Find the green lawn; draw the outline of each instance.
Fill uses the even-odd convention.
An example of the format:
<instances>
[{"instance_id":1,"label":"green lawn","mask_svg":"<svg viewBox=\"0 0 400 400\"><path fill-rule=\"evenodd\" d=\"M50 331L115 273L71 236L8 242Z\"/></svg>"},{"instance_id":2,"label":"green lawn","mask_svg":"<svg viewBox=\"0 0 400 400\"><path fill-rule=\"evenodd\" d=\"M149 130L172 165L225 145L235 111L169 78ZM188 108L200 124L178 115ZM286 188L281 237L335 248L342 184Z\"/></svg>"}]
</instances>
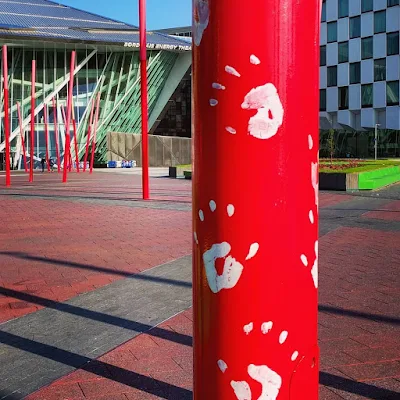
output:
<instances>
[{"instance_id":1,"label":"green lawn","mask_svg":"<svg viewBox=\"0 0 400 400\"><path fill-rule=\"evenodd\" d=\"M329 173L349 173L364 172L394 166L400 166L400 159L386 159L384 160L364 160L360 161L358 166L341 169L333 169L329 168L330 161L326 160L320 160L320 172ZM350 160L346 162L342 160L334 160L332 165L344 165L349 164Z\"/></svg>"}]
</instances>

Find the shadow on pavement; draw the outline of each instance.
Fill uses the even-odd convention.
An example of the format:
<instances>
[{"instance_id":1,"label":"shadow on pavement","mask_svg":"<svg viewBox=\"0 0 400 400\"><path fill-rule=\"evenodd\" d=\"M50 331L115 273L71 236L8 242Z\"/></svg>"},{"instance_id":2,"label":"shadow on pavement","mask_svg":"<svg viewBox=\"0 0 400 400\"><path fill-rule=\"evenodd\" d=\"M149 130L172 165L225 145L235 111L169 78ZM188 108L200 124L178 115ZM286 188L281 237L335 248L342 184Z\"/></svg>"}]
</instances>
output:
<instances>
[{"instance_id":1,"label":"shadow on pavement","mask_svg":"<svg viewBox=\"0 0 400 400\"><path fill-rule=\"evenodd\" d=\"M362 382L353 381L353 380L342 377L328 373L324 372L320 372L319 376L320 380L320 384L329 387L341 390L350 393L357 395L363 396L368 399L381 400L399 400L399 393ZM379 381L376 382L379 384Z\"/></svg>"},{"instance_id":2,"label":"shadow on pavement","mask_svg":"<svg viewBox=\"0 0 400 400\"><path fill-rule=\"evenodd\" d=\"M97 375L156 396L166 399L170 399L174 398L184 400L192 399L192 393L190 390L178 387L156 379L97 360L93 360L88 357L57 348L57 347L44 344L12 334L0 331L0 342L9 346L70 366L77 369L79 368ZM24 397L18 397L19 399Z\"/></svg>"},{"instance_id":3,"label":"shadow on pavement","mask_svg":"<svg viewBox=\"0 0 400 400\"><path fill-rule=\"evenodd\" d=\"M10 252L4 251L0 253L2 255L32 261L36 261L65 267L82 269L104 273L112 275L127 277L127 278L141 280L151 281L159 283L172 284L170 285L185 287L192 287L191 283L186 282L184 281L174 280L166 278L155 277L147 275L144 273L137 274L133 274L129 272L113 269L80 263L61 260L52 258L48 258L36 256L21 252Z\"/></svg>"},{"instance_id":4,"label":"shadow on pavement","mask_svg":"<svg viewBox=\"0 0 400 400\"><path fill-rule=\"evenodd\" d=\"M373 321L388 323L396 325L400 325L400 318L392 317L383 315L367 313L356 311L343 309L335 307L323 305L319 305L318 310L320 311L327 312L332 314L343 315L354 317L360 319L375 320Z\"/></svg>"},{"instance_id":5,"label":"shadow on pavement","mask_svg":"<svg viewBox=\"0 0 400 400\"><path fill-rule=\"evenodd\" d=\"M67 303L63 303L26 293L2 287L0 287L0 295L15 298L26 302L31 303L59 311L108 324L120 327L139 333L146 333L153 336L188 346L192 346L192 337L184 334L169 331L159 327L153 327L153 326L115 316L110 315L76 306Z\"/></svg>"}]
</instances>

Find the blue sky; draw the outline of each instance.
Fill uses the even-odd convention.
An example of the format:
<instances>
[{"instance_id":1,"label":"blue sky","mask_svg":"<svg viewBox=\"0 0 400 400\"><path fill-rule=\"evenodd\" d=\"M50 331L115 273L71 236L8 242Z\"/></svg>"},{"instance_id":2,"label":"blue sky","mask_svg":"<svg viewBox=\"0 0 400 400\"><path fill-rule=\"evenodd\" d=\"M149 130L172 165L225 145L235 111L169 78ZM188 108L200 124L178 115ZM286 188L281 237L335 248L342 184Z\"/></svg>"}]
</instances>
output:
<instances>
[{"instance_id":1,"label":"blue sky","mask_svg":"<svg viewBox=\"0 0 400 400\"><path fill-rule=\"evenodd\" d=\"M147 0L147 26L149 30L154 29L191 25L191 14L192 0ZM136 25L138 25L138 0L58 0L58 2L66 5L85 10Z\"/></svg>"}]
</instances>

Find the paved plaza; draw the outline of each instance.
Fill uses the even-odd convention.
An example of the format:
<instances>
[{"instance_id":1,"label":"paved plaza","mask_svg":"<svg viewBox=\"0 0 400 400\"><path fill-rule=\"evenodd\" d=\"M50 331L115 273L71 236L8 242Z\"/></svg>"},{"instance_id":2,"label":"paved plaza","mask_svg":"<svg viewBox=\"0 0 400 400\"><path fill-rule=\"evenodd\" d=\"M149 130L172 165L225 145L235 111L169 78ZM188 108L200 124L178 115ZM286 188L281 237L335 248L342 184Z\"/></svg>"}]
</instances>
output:
<instances>
[{"instance_id":1,"label":"paved plaza","mask_svg":"<svg viewBox=\"0 0 400 400\"><path fill-rule=\"evenodd\" d=\"M192 399L191 220L191 181L163 178L164 170L152 170L151 201L141 201L141 176L135 171L97 171L92 175L71 173L68 184L62 184L59 174L35 174L35 184L28 184L26 174L12 174L12 188L4 189L4 175L0 175L0 218L2 225L0 237L0 399L59 400L105 400ZM319 342L321 351L320 399L400 399L400 184L364 195L327 192L320 192Z\"/></svg>"}]
</instances>

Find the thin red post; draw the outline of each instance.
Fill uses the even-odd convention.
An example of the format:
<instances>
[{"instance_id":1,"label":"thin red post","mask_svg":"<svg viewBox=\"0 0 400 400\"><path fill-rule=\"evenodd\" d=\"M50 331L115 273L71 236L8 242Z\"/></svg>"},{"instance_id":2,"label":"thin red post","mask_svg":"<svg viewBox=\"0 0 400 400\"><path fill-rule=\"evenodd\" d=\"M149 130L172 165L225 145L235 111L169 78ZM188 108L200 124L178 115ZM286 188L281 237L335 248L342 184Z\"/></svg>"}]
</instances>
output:
<instances>
[{"instance_id":1,"label":"thin red post","mask_svg":"<svg viewBox=\"0 0 400 400\"><path fill-rule=\"evenodd\" d=\"M53 118L54 126L55 142L56 152L57 162L57 166L58 174L60 171L60 162L59 143L59 137L57 119L57 108L56 103L54 98L52 99L53 107Z\"/></svg>"},{"instance_id":2,"label":"thin red post","mask_svg":"<svg viewBox=\"0 0 400 400\"><path fill-rule=\"evenodd\" d=\"M67 151L66 142L66 116L65 109L63 105L61 105L61 112L64 125L65 134L64 151L64 158L65 156L65 152ZM72 160L70 148L70 146L69 144L68 153L69 164L67 166L64 162L64 168L68 168L69 172L73 171L72 170Z\"/></svg>"},{"instance_id":3,"label":"thin red post","mask_svg":"<svg viewBox=\"0 0 400 400\"><path fill-rule=\"evenodd\" d=\"M11 177L10 154L10 127L9 104L9 100L8 77L8 71L7 46L3 44L2 52L3 74L4 113L4 122L5 144L5 153L6 175L6 186L11 186Z\"/></svg>"},{"instance_id":4,"label":"thin red post","mask_svg":"<svg viewBox=\"0 0 400 400\"><path fill-rule=\"evenodd\" d=\"M70 124L71 116L72 100L74 80L75 58L76 53L73 51L71 52L70 73L70 79L68 87L67 108L67 113L65 123L65 142L64 161L63 178L62 182L65 183L67 182L67 167L69 162L70 162L69 158L70 154Z\"/></svg>"},{"instance_id":5,"label":"thin red post","mask_svg":"<svg viewBox=\"0 0 400 400\"><path fill-rule=\"evenodd\" d=\"M95 104L94 98L93 98L90 115L89 122L89 124L87 134L87 138L85 155L84 159L83 172L87 171L86 170L86 165L88 157L89 148L91 132L92 125L93 119L94 106Z\"/></svg>"},{"instance_id":6,"label":"thin red post","mask_svg":"<svg viewBox=\"0 0 400 400\"><path fill-rule=\"evenodd\" d=\"M94 158L96 145L97 127L99 114L100 102L100 91L97 96L95 118L93 130L93 136L91 153L90 172L91 173L93 172Z\"/></svg>"},{"instance_id":7,"label":"thin red post","mask_svg":"<svg viewBox=\"0 0 400 400\"><path fill-rule=\"evenodd\" d=\"M28 172L26 160L26 151L24 135L24 130L22 126L22 117L20 104L21 103L17 102L17 111L19 124L20 130L21 141L23 152L23 156L24 166L25 172Z\"/></svg>"},{"instance_id":8,"label":"thin red post","mask_svg":"<svg viewBox=\"0 0 400 400\"><path fill-rule=\"evenodd\" d=\"M30 169L29 182L33 182L34 178L34 173L33 175L34 167L34 149L35 143L34 139L35 129L35 117L34 113L35 107L35 96L36 74L36 64L35 60L32 60L31 93L31 110L30 133Z\"/></svg>"},{"instance_id":9,"label":"thin red post","mask_svg":"<svg viewBox=\"0 0 400 400\"><path fill-rule=\"evenodd\" d=\"M146 0L139 0L139 11L140 57L141 88L141 113L142 135L142 183L143 199L145 200L149 199L149 167L148 144L148 100L147 77L147 51L146 47L147 43L146 38Z\"/></svg>"},{"instance_id":10,"label":"thin red post","mask_svg":"<svg viewBox=\"0 0 400 400\"><path fill-rule=\"evenodd\" d=\"M76 168L77 173L79 173L80 172L79 167L79 156L78 152L77 135L77 130L75 118L72 119L74 138L74 148L75 152Z\"/></svg>"},{"instance_id":11,"label":"thin red post","mask_svg":"<svg viewBox=\"0 0 400 400\"><path fill-rule=\"evenodd\" d=\"M45 135L46 157L47 168L48 172L50 172L49 153L49 147L48 138L49 134L48 129L48 109L46 103L44 106L44 119Z\"/></svg>"},{"instance_id":12,"label":"thin red post","mask_svg":"<svg viewBox=\"0 0 400 400\"><path fill-rule=\"evenodd\" d=\"M319 22L320 0L299 1L287 0L251 0L246 3L229 0L194 0L193 45L193 112L194 134L193 211L194 400L266 399L271 400L317 400L319 355L317 340L318 228Z\"/></svg>"}]
</instances>

